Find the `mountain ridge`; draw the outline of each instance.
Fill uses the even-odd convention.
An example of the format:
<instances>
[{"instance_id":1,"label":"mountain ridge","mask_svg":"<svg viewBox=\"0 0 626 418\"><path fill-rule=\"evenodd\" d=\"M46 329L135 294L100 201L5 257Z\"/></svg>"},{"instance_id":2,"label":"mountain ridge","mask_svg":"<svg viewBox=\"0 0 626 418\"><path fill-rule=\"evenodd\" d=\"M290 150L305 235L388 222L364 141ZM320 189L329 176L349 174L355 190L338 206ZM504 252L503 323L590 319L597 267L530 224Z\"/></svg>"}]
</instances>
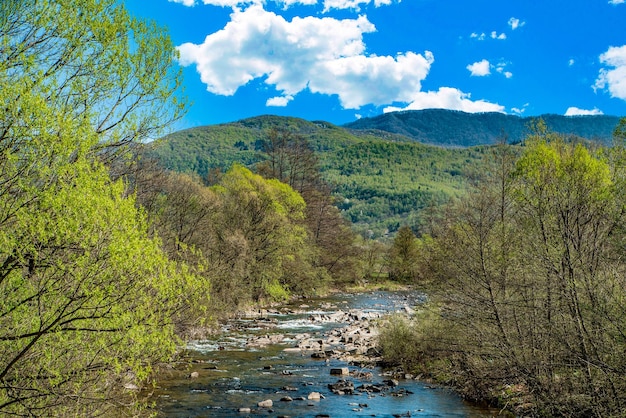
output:
<instances>
[{"instance_id":1,"label":"mountain ridge","mask_svg":"<svg viewBox=\"0 0 626 418\"><path fill-rule=\"evenodd\" d=\"M460 111L440 109L426 109L391 112L369 118L364 118L342 125L345 129L361 131L367 130L371 131L376 130L402 135L422 143L443 146L459 146L466 147L495 144L505 137L509 143L520 143L531 131L531 125L540 119L545 122L548 130L568 136L572 135L607 144L611 144L613 131L619 122L620 117L607 115L593 115L565 116L552 114L524 117L494 112L470 113Z\"/></svg>"}]
</instances>

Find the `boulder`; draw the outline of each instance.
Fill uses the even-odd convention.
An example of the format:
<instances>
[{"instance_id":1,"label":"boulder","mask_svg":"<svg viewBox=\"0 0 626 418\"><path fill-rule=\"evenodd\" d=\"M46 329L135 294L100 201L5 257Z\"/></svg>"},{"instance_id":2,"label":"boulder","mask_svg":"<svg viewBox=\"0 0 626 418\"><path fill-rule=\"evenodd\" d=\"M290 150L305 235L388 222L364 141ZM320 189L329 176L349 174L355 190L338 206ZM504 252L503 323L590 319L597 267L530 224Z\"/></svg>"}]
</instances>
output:
<instances>
[{"instance_id":1,"label":"boulder","mask_svg":"<svg viewBox=\"0 0 626 418\"><path fill-rule=\"evenodd\" d=\"M257 403L258 407L265 408L271 408L273 405L273 401L270 399L266 399L268 400L264 400Z\"/></svg>"},{"instance_id":2,"label":"boulder","mask_svg":"<svg viewBox=\"0 0 626 418\"><path fill-rule=\"evenodd\" d=\"M312 392L307 396L308 400L320 400L321 398L321 394L318 392Z\"/></svg>"},{"instance_id":3,"label":"boulder","mask_svg":"<svg viewBox=\"0 0 626 418\"><path fill-rule=\"evenodd\" d=\"M330 375L347 375L349 374L349 370L347 367L344 367L340 368L331 368L330 371Z\"/></svg>"},{"instance_id":4,"label":"boulder","mask_svg":"<svg viewBox=\"0 0 626 418\"><path fill-rule=\"evenodd\" d=\"M346 395L346 394L350 395L354 393L354 386L353 382L346 380L342 379L333 384L328 384L328 388L335 394L342 395Z\"/></svg>"}]
</instances>

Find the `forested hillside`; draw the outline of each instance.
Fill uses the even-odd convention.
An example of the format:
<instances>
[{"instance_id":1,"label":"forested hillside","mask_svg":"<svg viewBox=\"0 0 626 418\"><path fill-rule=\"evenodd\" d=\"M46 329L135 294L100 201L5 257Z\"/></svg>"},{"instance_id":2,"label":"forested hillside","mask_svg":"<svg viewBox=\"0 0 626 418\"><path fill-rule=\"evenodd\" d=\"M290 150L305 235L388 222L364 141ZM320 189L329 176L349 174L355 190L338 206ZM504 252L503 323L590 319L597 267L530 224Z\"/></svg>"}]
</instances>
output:
<instances>
[{"instance_id":1,"label":"forested hillside","mask_svg":"<svg viewBox=\"0 0 626 418\"><path fill-rule=\"evenodd\" d=\"M437 205L463 193L468 183L479 172L484 150L480 147L461 149L447 149L417 143L404 136L388 133L361 131L350 131L326 122L309 122L301 119L272 116L261 116L234 123L194 128L176 132L154 143L154 154L165 168L180 172L195 173L204 178L210 177L218 171L226 171L234 162L252 168L263 160L262 145L271 130L280 130L298 135L307 141L318 155L322 176L331 186L344 217L352 222L357 230L369 237L379 237L395 232L403 223L419 228L421 210L431 205Z\"/></svg>"},{"instance_id":2,"label":"forested hillside","mask_svg":"<svg viewBox=\"0 0 626 418\"><path fill-rule=\"evenodd\" d=\"M511 143L518 143L531 133L529 127L540 117L550 131L566 135L571 135L607 144L611 143L613 131L619 122L619 117L605 115L581 116L565 116L548 114L537 117L521 117L499 113L467 113L458 111L439 109L426 109L428 110L393 112L370 118L364 118L345 125L347 129L381 131L404 135L418 142L444 146L471 146L498 143L504 136Z\"/></svg>"}]
</instances>

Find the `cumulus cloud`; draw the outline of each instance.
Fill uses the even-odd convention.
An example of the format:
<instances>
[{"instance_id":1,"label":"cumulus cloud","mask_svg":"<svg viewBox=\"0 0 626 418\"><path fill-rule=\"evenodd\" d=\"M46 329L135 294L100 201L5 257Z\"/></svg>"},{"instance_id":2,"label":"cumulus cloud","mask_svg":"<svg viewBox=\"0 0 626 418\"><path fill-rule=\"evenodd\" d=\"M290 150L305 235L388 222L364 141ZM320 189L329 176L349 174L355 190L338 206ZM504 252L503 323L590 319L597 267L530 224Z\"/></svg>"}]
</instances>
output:
<instances>
[{"instance_id":1,"label":"cumulus cloud","mask_svg":"<svg viewBox=\"0 0 626 418\"><path fill-rule=\"evenodd\" d=\"M617 5L620 4L624 3L626 0L609 0L609 4Z\"/></svg>"},{"instance_id":2,"label":"cumulus cloud","mask_svg":"<svg viewBox=\"0 0 626 418\"><path fill-rule=\"evenodd\" d=\"M497 34L497 32L496 31L492 31L490 36L491 36L492 39L505 40L507 37L505 33Z\"/></svg>"},{"instance_id":3,"label":"cumulus cloud","mask_svg":"<svg viewBox=\"0 0 626 418\"><path fill-rule=\"evenodd\" d=\"M420 92L415 94L410 104L403 108L389 106L382 110L386 113L394 111L409 110L420 110L432 108L438 108L464 111L469 113L492 112L496 112L505 113L503 106L482 100L472 101L469 93L465 93L455 88L447 87L441 87L438 91Z\"/></svg>"},{"instance_id":4,"label":"cumulus cloud","mask_svg":"<svg viewBox=\"0 0 626 418\"><path fill-rule=\"evenodd\" d=\"M484 59L480 61L471 64L466 67L470 72L472 76L485 76L490 75L490 68L491 66L488 60Z\"/></svg>"},{"instance_id":5,"label":"cumulus cloud","mask_svg":"<svg viewBox=\"0 0 626 418\"><path fill-rule=\"evenodd\" d=\"M603 115L603 112L597 108L595 108L591 110L582 109L575 107L569 107L565 113L565 116L570 116L591 115Z\"/></svg>"},{"instance_id":6,"label":"cumulus cloud","mask_svg":"<svg viewBox=\"0 0 626 418\"><path fill-rule=\"evenodd\" d=\"M384 5L388 5L392 4L392 0L328 0L324 0L324 11L326 12L332 9L347 9L360 10L361 5L365 5L369 4L373 2L376 8Z\"/></svg>"},{"instance_id":7,"label":"cumulus cloud","mask_svg":"<svg viewBox=\"0 0 626 418\"><path fill-rule=\"evenodd\" d=\"M337 96L344 108L356 109L366 104L382 105L394 102L409 102L421 88L421 83L429 73L434 57L428 50L423 54L409 52L395 56L366 55L363 34L375 32L375 26L364 16L354 19L339 20L332 18L296 17L291 21L266 10L259 4L255 4L244 10L234 9L229 23L221 30L207 36L202 44L185 43L178 47L181 66L195 65L198 72L208 91L220 95L232 95L242 86L255 79L261 79L266 84L274 87L283 95L269 100L268 105L285 105L298 93L308 88L311 92Z\"/></svg>"},{"instance_id":8,"label":"cumulus cloud","mask_svg":"<svg viewBox=\"0 0 626 418\"><path fill-rule=\"evenodd\" d=\"M612 97L618 98L626 100L626 45L619 47L611 47L599 57L601 63L611 68L605 68L601 69L594 85L594 90L601 89L607 89Z\"/></svg>"},{"instance_id":9,"label":"cumulus cloud","mask_svg":"<svg viewBox=\"0 0 626 418\"><path fill-rule=\"evenodd\" d=\"M360 10L361 7L372 3L377 7L392 4L393 0L324 0L324 12L327 12L332 9L345 9ZM258 0L167 0L171 2L182 4L189 7L194 6L199 3L222 7L235 7L245 5L263 3ZM276 0L276 3L284 5L287 8L294 5L314 5L318 4L318 0Z\"/></svg>"},{"instance_id":10,"label":"cumulus cloud","mask_svg":"<svg viewBox=\"0 0 626 418\"><path fill-rule=\"evenodd\" d=\"M574 59L570 59L568 62L568 66L570 66L570 67L574 65L575 64L575 60Z\"/></svg>"},{"instance_id":11,"label":"cumulus cloud","mask_svg":"<svg viewBox=\"0 0 626 418\"><path fill-rule=\"evenodd\" d=\"M287 96L279 96L271 98L266 101L266 106L283 107L287 106L290 101L293 100L293 96L289 95L285 95Z\"/></svg>"},{"instance_id":12,"label":"cumulus cloud","mask_svg":"<svg viewBox=\"0 0 626 418\"><path fill-rule=\"evenodd\" d=\"M168 2L179 3L184 5L190 7L195 5L195 0L168 0Z\"/></svg>"},{"instance_id":13,"label":"cumulus cloud","mask_svg":"<svg viewBox=\"0 0 626 418\"><path fill-rule=\"evenodd\" d=\"M222 7L230 7L228 8L258 3L260 2L257 0L168 0L169 2L178 3L190 7L200 3L213 6ZM318 0L277 0L277 3L284 5L287 8L294 5L314 5L318 3ZM368 2L371 0L364 0Z\"/></svg>"},{"instance_id":14,"label":"cumulus cloud","mask_svg":"<svg viewBox=\"0 0 626 418\"><path fill-rule=\"evenodd\" d=\"M512 28L510 29L515 30L520 27L524 26L526 22L522 21L520 21L520 19L513 17L511 17L508 22L508 25Z\"/></svg>"}]
</instances>

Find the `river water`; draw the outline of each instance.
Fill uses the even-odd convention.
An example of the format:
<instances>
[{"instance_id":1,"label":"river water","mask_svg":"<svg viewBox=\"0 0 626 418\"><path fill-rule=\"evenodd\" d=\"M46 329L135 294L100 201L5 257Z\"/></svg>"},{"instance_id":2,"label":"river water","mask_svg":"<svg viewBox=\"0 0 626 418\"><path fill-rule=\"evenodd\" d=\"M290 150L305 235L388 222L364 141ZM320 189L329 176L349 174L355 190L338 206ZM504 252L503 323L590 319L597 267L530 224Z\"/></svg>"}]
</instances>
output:
<instances>
[{"instance_id":1,"label":"river water","mask_svg":"<svg viewBox=\"0 0 626 418\"><path fill-rule=\"evenodd\" d=\"M301 300L274 310L265 311L253 318L239 318L228 322L214 339L189 343L187 353L188 361L163 374L153 395L159 415L170 417L324 417L388 417L401 416L424 417L487 417L497 415L497 411L481 408L467 403L451 391L412 379L398 379L398 385L377 393L355 391L353 395L339 395L332 393L328 386L343 378L352 382L355 388L364 385L385 386L382 382L391 378L380 369L355 366L337 359L313 359L310 353L291 349L304 332L314 338L321 338L332 329L346 326L346 324L310 319L324 317L340 310L356 309L374 313L387 313L406 310L423 302L426 297L416 292L370 292L357 294L340 294L325 298ZM280 335L280 343L254 347L246 345L250 337ZM353 376L336 376L330 374L331 368L350 368ZM257 407L258 402L272 399L273 405L268 408ZM323 397L318 400L308 400L310 392L319 392ZM249 408L251 411L239 412L240 408ZM292 401L280 400L288 396Z\"/></svg>"}]
</instances>

